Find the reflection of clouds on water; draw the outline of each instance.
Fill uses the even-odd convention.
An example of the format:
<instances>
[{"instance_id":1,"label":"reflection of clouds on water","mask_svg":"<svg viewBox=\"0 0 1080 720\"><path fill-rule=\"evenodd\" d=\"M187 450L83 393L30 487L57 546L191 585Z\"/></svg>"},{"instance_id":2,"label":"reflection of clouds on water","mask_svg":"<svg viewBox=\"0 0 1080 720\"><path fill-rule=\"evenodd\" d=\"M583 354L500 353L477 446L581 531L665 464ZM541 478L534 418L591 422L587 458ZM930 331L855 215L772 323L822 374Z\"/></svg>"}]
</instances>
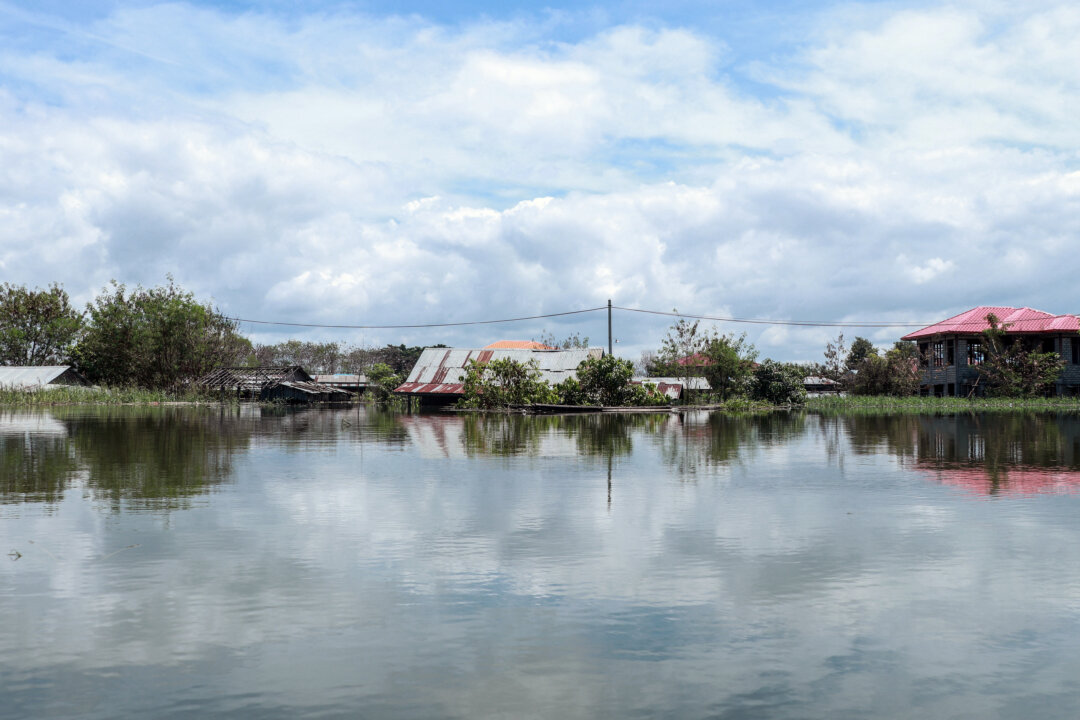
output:
<instances>
[{"instance_id":1,"label":"reflection of clouds on water","mask_svg":"<svg viewBox=\"0 0 1080 720\"><path fill-rule=\"evenodd\" d=\"M845 421L826 428L847 458L843 474L825 458L825 437L813 419L673 417L611 425L609 442L598 425L575 419L522 430L500 422L467 427L467 418L419 416L394 420L401 431L343 427L340 415L316 413L288 430L307 439L262 435L232 458L227 490L181 513L104 515L70 493L51 518L27 511L19 533L52 539L59 564L39 555L2 566L0 597L21 622L0 627L0 665L24 679L66 664L75 680L104 673L99 692L124 690L120 677L161 684L143 665L182 674L208 698L264 694L300 710L344 714L359 704L385 715L499 716L532 707L545 716L625 715L660 708L691 716L759 710L773 717L910 714L996 714L1004 697L1024 698L1035 691L1075 700L1067 676L1047 670L1069 656L1078 638L1074 619L1080 548L1070 506L1042 504L1033 518L1022 504L971 503L926 483L908 471L910 423L901 421L891 442ZM614 501L607 506L607 458L611 459ZM113 549L141 542L140 547L101 561ZM481 447L521 450L492 456ZM1001 694L981 692L991 678ZM34 595L9 589L38 586Z\"/></svg>"}]
</instances>

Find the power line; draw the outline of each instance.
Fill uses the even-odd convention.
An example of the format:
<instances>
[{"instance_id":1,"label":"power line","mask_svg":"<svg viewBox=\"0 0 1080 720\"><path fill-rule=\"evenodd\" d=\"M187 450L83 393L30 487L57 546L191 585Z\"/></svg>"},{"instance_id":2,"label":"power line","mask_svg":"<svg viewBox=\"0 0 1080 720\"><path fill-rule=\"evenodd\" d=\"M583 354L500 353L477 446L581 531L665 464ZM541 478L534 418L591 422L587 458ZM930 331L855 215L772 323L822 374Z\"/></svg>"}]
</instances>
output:
<instances>
[{"instance_id":1,"label":"power line","mask_svg":"<svg viewBox=\"0 0 1080 720\"><path fill-rule=\"evenodd\" d=\"M613 305L613 309L631 312L664 316L725 322L772 325L814 327L854 327L877 328L902 327L921 327L928 326L935 323L915 322L871 321L860 321L838 322L807 320L793 320L787 321L762 319L723 317L693 314L674 311L661 311L637 308L630 308Z\"/></svg>"},{"instance_id":2,"label":"power line","mask_svg":"<svg viewBox=\"0 0 1080 720\"><path fill-rule=\"evenodd\" d=\"M592 308L562 312L503 319L440 323L407 324L391 325L342 325L275 321L247 319L236 317L229 317L230 320L256 324L301 327L343 329L404 329L448 327L493 324L508 323L595 312L608 309L604 306Z\"/></svg>"}]
</instances>

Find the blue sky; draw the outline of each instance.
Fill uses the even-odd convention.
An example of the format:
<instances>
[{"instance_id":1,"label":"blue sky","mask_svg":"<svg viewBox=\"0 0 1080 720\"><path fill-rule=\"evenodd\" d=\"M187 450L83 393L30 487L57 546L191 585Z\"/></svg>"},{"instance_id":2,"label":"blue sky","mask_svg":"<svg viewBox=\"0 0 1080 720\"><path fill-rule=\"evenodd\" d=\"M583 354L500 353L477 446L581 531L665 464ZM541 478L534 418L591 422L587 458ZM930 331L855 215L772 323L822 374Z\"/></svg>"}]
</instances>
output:
<instances>
[{"instance_id":1,"label":"blue sky","mask_svg":"<svg viewBox=\"0 0 1080 720\"><path fill-rule=\"evenodd\" d=\"M63 3L0 3L0 281L39 285L58 280L81 303L112 279L134 285L162 283L167 273L234 316L333 324L449 322L546 313L606 304L726 316L782 319L933 321L979 304L1027 305L1053 312L1078 312L1073 292L1080 225L1080 10L1065 2L837 3L688 2L539 5L524 3ZM602 340L607 323L598 315L496 328L390 331L293 330L245 326L257 341L293 336L355 343L484 344L492 339L578 332ZM763 355L786 360L818 360L832 329L720 325L721 331L747 331ZM659 344L667 321L626 315L615 321L620 353L632 357ZM904 332L900 328L861 332L884 346Z\"/></svg>"}]
</instances>

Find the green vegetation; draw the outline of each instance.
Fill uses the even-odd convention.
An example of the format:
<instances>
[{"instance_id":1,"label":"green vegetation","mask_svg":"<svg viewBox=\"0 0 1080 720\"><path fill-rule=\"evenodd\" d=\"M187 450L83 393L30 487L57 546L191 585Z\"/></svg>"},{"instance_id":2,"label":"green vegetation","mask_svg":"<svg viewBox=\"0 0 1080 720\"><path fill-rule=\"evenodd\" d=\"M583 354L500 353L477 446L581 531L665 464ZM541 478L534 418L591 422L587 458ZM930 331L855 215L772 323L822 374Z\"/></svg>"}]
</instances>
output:
<instances>
[{"instance_id":1,"label":"green vegetation","mask_svg":"<svg viewBox=\"0 0 1080 720\"><path fill-rule=\"evenodd\" d=\"M464 394L459 403L459 407L489 409L558 402L558 395L542 378L535 360L525 364L506 358L483 363L470 361L464 380Z\"/></svg>"},{"instance_id":2,"label":"green vegetation","mask_svg":"<svg viewBox=\"0 0 1080 720\"><path fill-rule=\"evenodd\" d=\"M88 306L86 327L71 354L75 364L92 383L115 386L133 385L140 388L178 390L214 368L239 364L251 351L251 343L236 333L236 323L207 305L197 302L191 293L179 288L170 278L167 286L148 289L137 287L129 293L124 286L115 282Z\"/></svg>"},{"instance_id":3,"label":"green vegetation","mask_svg":"<svg viewBox=\"0 0 1080 720\"><path fill-rule=\"evenodd\" d=\"M793 366L766 359L753 372L750 388L750 394L753 399L776 406L784 405L797 406L806 403L807 396L803 383L803 377L799 370Z\"/></svg>"},{"instance_id":4,"label":"green vegetation","mask_svg":"<svg viewBox=\"0 0 1080 720\"><path fill-rule=\"evenodd\" d=\"M220 404L221 400L218 396L194 387L179 390L143 389L130 386L110 387L86 387L57 386L45 388L25 389L0 388L0 406L55 406L83 404L88 405L115 405L169 403L207 403ZM235 402L235 398L228 398L225 402Z\"/></svg>"},{"instance_id":5,"label":"green vegetation","mask_svg":"<svg viewBox=\"0 0 1080 720\"><path fill-rule=\"evenodd\" d=\"M55 283L46 289L29 290L25 287L6 283L0 286L0 365L28 365L35 366L64 364L68 357L82 327L82 315L71 307L67 293Z\"/></svg>"}]
</instances>

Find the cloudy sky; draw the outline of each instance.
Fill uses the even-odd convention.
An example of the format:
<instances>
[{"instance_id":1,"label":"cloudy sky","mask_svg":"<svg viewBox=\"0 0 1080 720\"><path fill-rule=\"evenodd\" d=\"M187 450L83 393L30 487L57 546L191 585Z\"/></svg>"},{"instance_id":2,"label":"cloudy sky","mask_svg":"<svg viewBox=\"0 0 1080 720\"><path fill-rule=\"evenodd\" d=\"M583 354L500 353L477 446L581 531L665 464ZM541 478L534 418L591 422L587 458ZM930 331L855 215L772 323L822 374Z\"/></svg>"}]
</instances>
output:
<instances>
[{"instance_id":1,"label":"cloudy sky","mask_svg":"<svg viewBox=\"0 0 1080 720\"><path fill-rule=\"evenodd\" d=\"M980 304L1026 305L1057 313L1074 312L1080 209L1080 10L1067 2L778 2L672 0L665 3L387 2L0 2L0 280L35 286L58 281L82 304L110 280L154 286L171 273L179 283L236 317L309 323L365 325L455 322L553 313L607 304L729 317L837 321L933 321ZM595 313L512 325L418 330L307 330L244 324L243 330L259 342L295 337L363 343L482 344L494 339L577 332L606 343L606 317ZM787 360L816 360L835 329L723 324L722 331L748 331L762 355ZM619 312L614 319L621 355L657 346L670 319ZM846 330L888 344L905 329Z\"/></svg>"}]
</instances>

